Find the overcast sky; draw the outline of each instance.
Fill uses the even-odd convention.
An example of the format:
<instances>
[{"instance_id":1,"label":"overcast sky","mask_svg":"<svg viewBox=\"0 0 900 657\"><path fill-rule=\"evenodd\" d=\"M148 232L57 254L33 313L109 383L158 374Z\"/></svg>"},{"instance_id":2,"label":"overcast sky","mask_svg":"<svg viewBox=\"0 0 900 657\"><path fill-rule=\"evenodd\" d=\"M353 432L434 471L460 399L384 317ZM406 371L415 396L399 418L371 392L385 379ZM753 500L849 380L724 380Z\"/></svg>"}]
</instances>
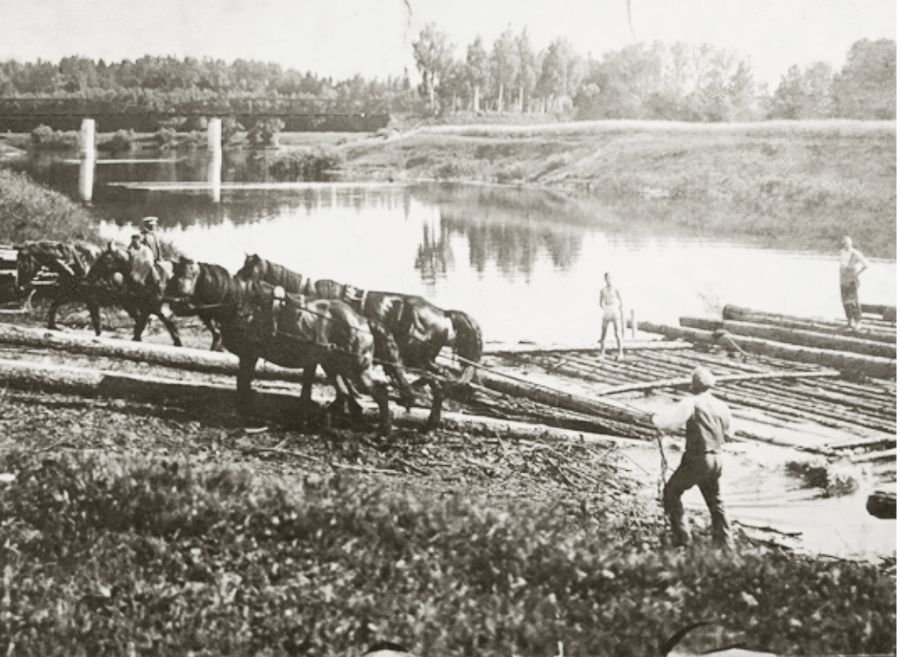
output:
<instances>
[{"instance_id":1,"label":"overcast sky","mask_svg":"<svg viewBox=\"0 0 900 657\"><path fill-rule=\"evenodd\" d=\"M0 59L57 61L65 55L80 55L109 62L148 54L220 58L230 62L238 58L261 60L340 79L359 73L368 78L402 75L405 66L416 76L410 48L424 25L432 21L457 44L457 56L464 56L466 46L480 34L489 46L508 25L518 32L527 25L536 49L544 49L555 37L568 37L579 53L600 58L604 52L621 48L632 41L703 42L732 49L751 59L757 78L774 88L789 65L825 61L839 70L852 43L860 39L896 38L896 0L0 0ZM631 29L628 18L628 3L631 7Z\"/></svg>"}]
</instances>

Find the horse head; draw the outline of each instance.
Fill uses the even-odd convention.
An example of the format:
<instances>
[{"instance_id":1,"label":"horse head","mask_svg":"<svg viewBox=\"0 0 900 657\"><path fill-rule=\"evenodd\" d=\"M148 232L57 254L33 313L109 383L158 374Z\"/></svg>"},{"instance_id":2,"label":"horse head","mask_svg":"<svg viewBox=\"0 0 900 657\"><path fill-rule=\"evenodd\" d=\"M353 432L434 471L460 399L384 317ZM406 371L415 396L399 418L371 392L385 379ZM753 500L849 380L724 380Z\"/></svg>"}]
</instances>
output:
<instances>
[{"instance_id":1,"label":"horse head","mask_svg":"<svg viewBox=\"0 0 900 657\"><path fill-rule=\"evenodd\" d=\"M257 254L251 254L249 255L245 255L245 261L243 265L236 274L237 277L246 280L259 279L263 278L263 259Z\"/></svg>"},{"instance_id":2,"label":"horse head","mask_svg":"<svg viewBox=\"0 0 900 657\"><path fill-rule=\"evenodd\" d=\"M182 257L177 261L172 264L172 274L166 283L165 294L166 298L172 301L183 302L187 302L194 294L197 282L200 272L200 265L192 259L186 257Z\"/></svg>"}]
</instances>

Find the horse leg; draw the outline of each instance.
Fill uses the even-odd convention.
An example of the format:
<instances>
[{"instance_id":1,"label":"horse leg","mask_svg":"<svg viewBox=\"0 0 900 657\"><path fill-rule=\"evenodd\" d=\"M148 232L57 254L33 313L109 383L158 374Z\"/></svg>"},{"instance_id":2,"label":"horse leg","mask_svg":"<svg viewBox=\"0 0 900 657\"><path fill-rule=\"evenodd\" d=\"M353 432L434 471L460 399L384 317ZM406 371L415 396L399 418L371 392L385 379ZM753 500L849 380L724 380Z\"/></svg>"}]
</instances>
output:
<instances>
[{"instance_id":1,"label":"horse leg","mask_svg":"<svg viewBox=\"0 0 900 657\"><path fill-rule=\"evenodd\" d=\"M445 391L443 385L439 379L435 377L429 377L427 381L430 387L432 396L432 407L428 419L422 429L422 433L427 433L437 428L441 420L442 406Z\"/></svg>"},{"instance_id":2,"label":"horse leg","mask_svg":"<svg viewBox=\"0 0 900 657\"><path fill-rule=\"evenodd\" d=\"M239 368L237 376L237 391L239 412L243 415L248 415L252 409L253 394L252 387L252 381L254 376L256 364L258 360L258 355L251 353L244 353L239 356Z\"/></svg>"},{"instance_id":3,"label":"horse leg","mask_svg":"<svg viewBox=\"0 0 900 657\"><path fill-rule=\"evenodd\" d=\"M154 312L161 320L171 337L175 346L179 347L183 346L178 330L172 318L173 316L167 305L164 305Z\"/></svg>"},{"instance_id":4,"label":"horse leg","mask_svg":"<svg viewBox=\"0 0 900 657\"><path fill-rule=\"evenodd\" d=\"M135 322L133 333L133 341L142 342L142 335L146 327L150 317L149 313L143 310L135 307L133 313L129 313L134 318Z\"/></svg>"},{"instance_id":5,"label":"horse leg","mask_svg":"<svg viewBox=\"0 0 900 657\"><path fill-rule=\"evenodd\" d=\"M102 332L100 312L100 305L95 301L88 301L87 304L90 315L92 326L95 332L95 335L100 336Z\"/></svg>"},{"instance_id":6,"label":"horse leg","mask_svg":"<svg viewBox=\"0 0 900 657\"><path fill-rule=\"evenodd\" d=\"M61 299L56 295L51 301L48 313L48 330L59 330L56 321L56 316L59 308L62 303Z\"/></svg>"},{"instance_id":7,"label":"horse leg","mask_svg":"<svg viewBox=\"0 0 900 657\"><path fill-rule=\"evenodd\" d=\"M355 377L359 389L372 397L377 404L379 409L379 435L386 436L390 434L392 426L392 417L389 405L388 387L384 384L373 380L369 372L365 371ZM354 398L353 403L358 404Z\"/></svg>"},{"instance_id":8,"label":"horse leg","mask_svg":"<svg viewBox=\"0 0 900 657\"><path fill-rule=\"evenodd\" d=\"M209 317L200 317L209 332L212 334L212 343L210 349L212 351L216 351L220 352L223 350L221 333L215 320Z\"/></svg>"},{"instance_id":9,"label":"horse leg","mask_svg":"<svg viewBox=\"0 0 900 657\"><path fill-rule=\"evenodd\" d=\"M306 423L311 413L313 404L311 397L312 388L317 368L317 363L312 363L303 369L302 388L300 399L300 405L302 414Z\"/></svg>"}]
</instances>

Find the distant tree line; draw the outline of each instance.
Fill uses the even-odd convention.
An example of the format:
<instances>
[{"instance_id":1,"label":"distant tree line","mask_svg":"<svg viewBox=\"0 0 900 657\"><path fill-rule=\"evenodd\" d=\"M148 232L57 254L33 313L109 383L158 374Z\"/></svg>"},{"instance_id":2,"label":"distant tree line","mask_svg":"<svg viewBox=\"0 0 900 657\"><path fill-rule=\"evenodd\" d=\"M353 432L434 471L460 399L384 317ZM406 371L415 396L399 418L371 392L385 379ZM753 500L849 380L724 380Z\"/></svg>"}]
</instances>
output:
<instances>
[{"instance_id":1,"label":"distant tree line","mask_svg":"<svg viewBox=\"0 0 900 657\"><path fill-rule=\"evenodd\" d=\"M896 44L893 40L859 41L853 44L843 68L835 73L827 63L814 63L802 68L792 65L773 94L755 79L749 60L729 50L702 44L637 43L603 55L599 60L579 55L565 38L558 38L540 52L533 47L527 28L516 34L508 27L489 48L479 36L458 56L448 36L431 24L422 29L413 49L421 81L418 90L432 111L568 112L578 119L627 118L696 121L740 121L770 119L850 118L862 119L894 119L896 115Z\"/></svg>"},{"instance_id":2,"label":"distant tree line","mask_svg":"<svg viewBox=\"0 0 900 657\"><path fill-rule=\"evenodd\" d=\"M174 112L206 108L227 114L229 108L303 102L335 113L451 113L457 111L520 113L552 113L574 119L624 118L699 121L730 121L827 118L896 119L896 44L893 40L861 41L854 43L840 72L821 62L790 67L773 93L756 81L749 60L729 50L702 44L637 43L595 58L578 54L567 39L560 37L538 51L526 28L517 34L509 27L490 45L479 36L460 53L447 36L431 24L422 29L412 47L420 82L414 86L406 72L401 76L368 80L358 75L343 81L256 61L146 56L114 63L77 56L63 58L57 63L41 60L23 63L13 60L0 62L0 99L53 98L57 104L109 103L109 107Z\"/></svg>"}]
</instances>

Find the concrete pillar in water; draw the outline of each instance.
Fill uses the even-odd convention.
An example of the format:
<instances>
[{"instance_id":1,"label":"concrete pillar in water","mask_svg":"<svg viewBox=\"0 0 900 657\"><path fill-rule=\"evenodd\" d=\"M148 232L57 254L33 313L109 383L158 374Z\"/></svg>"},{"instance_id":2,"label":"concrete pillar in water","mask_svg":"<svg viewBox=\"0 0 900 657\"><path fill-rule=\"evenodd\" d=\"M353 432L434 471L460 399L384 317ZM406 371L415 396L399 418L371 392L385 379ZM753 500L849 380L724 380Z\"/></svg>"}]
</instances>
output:
<instances>
[{"instance_id":1,"label":"concrete pillar in water","mask_svg":"<svg viewBox=\"0 0 900 657\"><path fill-rule=\"evenodd\" d=\"M209 187L210 198L216 203L220 202L221 198L222 147L222 126L220 118L212 118L208 120L207 129L208 142L207 143L208 157L207 176Z\"/></svg>"},{"instance_id":2,"label":"concrete pillar in water","mask_svg":"<svg viewBox=\"0 0 900 657\"><path fill-rule=\"evenodd\" d=\"M221 153L222 148L221 144L222 134L222 130L221 119L217 118L212 118L208 120L207 128L208 138L207 148L210 154L217 153Z\"/></svg>"},{"instance_id":3,"label":"concrete pillar in water","mask_svg":"<svg viewBox=\"0 0 900 657\"><path fill-rule=\"evenodd\" d=\"M84 119L81 126L80 143L79 184L79 194L83 202L90 204L92 199L96 158L95 139L95 121L91 119Z\"/></svg>"},{"instance_id":4,"label":"concrete pillar in water","mask_svg":"<svg viewBox=\"0 0 900 657\"><path fill-rule=\"evenodd\" d=\"M221 202L221 185L222 163L222 152L220 150L210 152L207 165L207 176L209 187L209 193L211 200L215 203Z\"/></svg>"}]
</instances>

